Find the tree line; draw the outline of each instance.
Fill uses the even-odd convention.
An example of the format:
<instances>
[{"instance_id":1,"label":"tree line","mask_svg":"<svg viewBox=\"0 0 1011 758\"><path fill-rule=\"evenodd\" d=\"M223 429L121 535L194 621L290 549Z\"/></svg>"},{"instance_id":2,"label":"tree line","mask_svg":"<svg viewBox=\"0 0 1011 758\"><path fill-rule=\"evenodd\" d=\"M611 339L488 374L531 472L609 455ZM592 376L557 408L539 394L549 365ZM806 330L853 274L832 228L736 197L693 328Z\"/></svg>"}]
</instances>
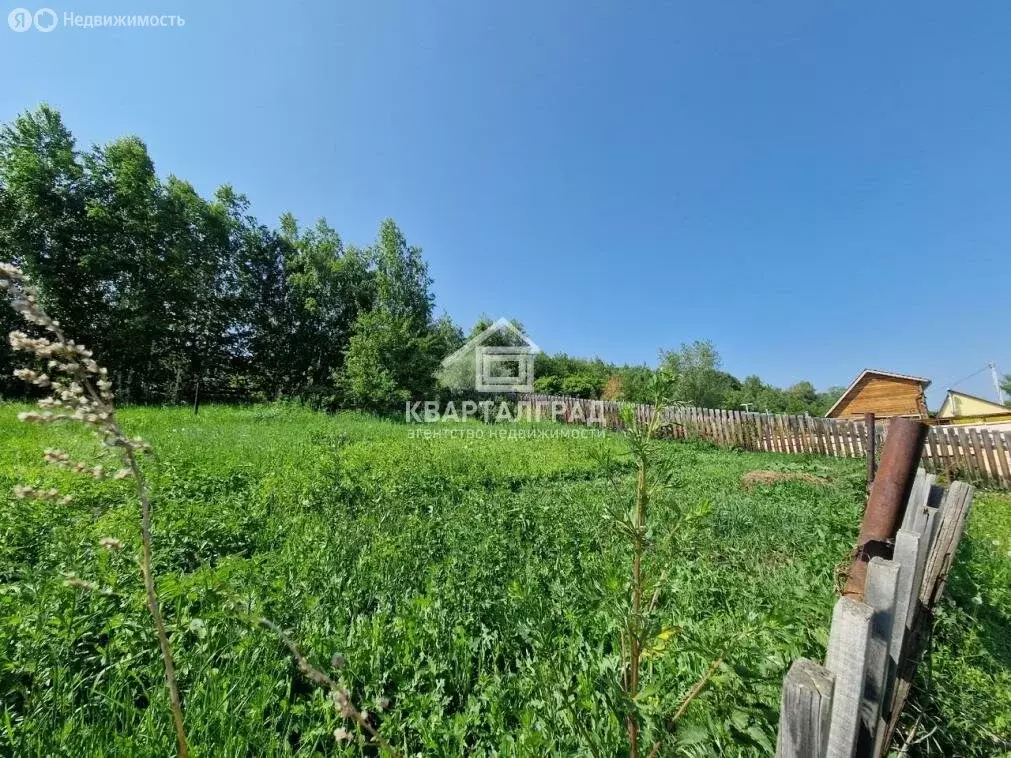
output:
<instances>
[{"instance_id":1,"label":"tree line","mask_svg":"<svg viewBox=\"0 0 1011 758\"><path fill-rule=\"evenodd\" d=\"M833 387L820 393L809 381L802 381L784 389L767 384L757 376L751 375L742 380L723 370L721 356L710 341L697 341L683 344L676 350L660 350L659 366L678 379L675 388L675 398L691 406L767 412L823 415L843 393L844 387ZM647 366L617 366L599 359L587 360L560 355L538 355L535 361L535 389L542 393L647 403L650 399L649 390L653 369Z\"/></svg>"},{"instance_id":2,"label":"tree line","mask_svg":"<svg viewBox=\"0 0 1011 758\"><path fill-rule=\"evenodd\" d=\"M48 310L109 365L121 399L130 402L178 402L201 396L260 398L317 397L363 407L381 405L430 388L435 365L463 336L445 319L434 319L431 280L420 249L410 244L392 219L381 222L375 241L365 248L347 244L324 219L303 228L292 214L284 214L275 228L261 223L250 213L248 200L226 184L209 199L202 198L191 184L175 176L160 180L144 142L132 136L80 151L57 110L44 106L22 115L0 129L0 247L5 258L23 267L40 286ZM12 357L7 350L0 357L8 393L15 388L9 379ZM5 332L15 326L9 313L3 312Z\"/></svg>"},{"instance_id":3,"label":"tree line","mask_svg":"<svg viewBox=\"0 0 1011 758\"><path fill-rule=\"evenodd\" d=\"M172 175L160 179L144 142L133 135L81 150L57 110L43 104L0 128L0 257L24 268L41 289L46 309L108 365L121 402L168 403L296 398L320 407L380 411L403 408L403 401L446 394L436 377L442 359L464 344L464 331L446 315L436 317L432 282L421 249L411 244L392 218L382 221L373 242L365 247L347 243L324 218L304 226L289 212L270 226L253 217L248 199L226 184L204 199L189 182ZM807 381L781 391L752 376L740 381L722 370L718 354L709 342L697 342L675 351L661 351L660 364L679 375L681 399L695 405L815 413L829 407L832 393L817 393ZM625 366L555 354L536 356L537 390L547 393L646 401L653 371L649 366ZM12 376L14 357L6 344L0 345L0 394L16 398L25 390ZM18 327L12 312L0 308L0 327L4 334ZM480 334L492 321L482 317L467 335Z\"/></svg>"}]
</instances>

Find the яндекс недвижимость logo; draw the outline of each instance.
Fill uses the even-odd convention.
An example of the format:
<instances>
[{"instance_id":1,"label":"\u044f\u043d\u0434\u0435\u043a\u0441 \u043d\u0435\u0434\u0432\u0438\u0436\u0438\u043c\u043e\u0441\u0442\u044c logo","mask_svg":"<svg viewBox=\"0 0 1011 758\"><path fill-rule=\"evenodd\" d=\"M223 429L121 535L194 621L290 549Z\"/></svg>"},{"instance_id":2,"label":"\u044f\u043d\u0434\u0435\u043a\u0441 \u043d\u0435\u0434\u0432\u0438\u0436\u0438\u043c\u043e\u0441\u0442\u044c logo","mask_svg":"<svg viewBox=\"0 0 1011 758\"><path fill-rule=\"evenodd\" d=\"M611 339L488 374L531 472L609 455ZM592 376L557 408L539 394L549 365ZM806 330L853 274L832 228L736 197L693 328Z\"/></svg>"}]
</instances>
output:
<instances>
[{"instance_id":1,"label":"\u044f\u043d\u0434\u0435\u043a\u0441 \u043d\u0435\u0434\u0432\u0438\u0436\u0438\u043c\u043e\u0441\u0442\u044c logo","mask_svg":"<svg viewBox=\"0 0 1011 758\"><path fill-rule=\"evenodd\" d=\"M43 8L33 12L25 8L15 8L8 13L8 25L14 32L25 32L34 29L41 32L49 32L56 28L59 22L58 14L51 8Z\"/></svg>"},{"instance_id":2,"label":"\u044f\u043d\u0434\u0435\u043a\u0441 \u043d\u0435\u0434\u0432\u0438\u0436\u0438\u043c\u043e\u0441\u0442\u044c logo","mask_svg":"<svg viewBox=\"0 0 1011 758\"><path fill-rule=\"evenodd\" d=\"M185 26L186 22L184 18L176 14L82 14L71 11L64 11L62 17L62 26L68 29L82 30L109 28L177 28ZM20 33L36 30L44 33L52 31L61 25L61 20L56 10L46 7L33 11L19 6L8 13L8 25L13 32Z\"/></svg>"}]
</instances>

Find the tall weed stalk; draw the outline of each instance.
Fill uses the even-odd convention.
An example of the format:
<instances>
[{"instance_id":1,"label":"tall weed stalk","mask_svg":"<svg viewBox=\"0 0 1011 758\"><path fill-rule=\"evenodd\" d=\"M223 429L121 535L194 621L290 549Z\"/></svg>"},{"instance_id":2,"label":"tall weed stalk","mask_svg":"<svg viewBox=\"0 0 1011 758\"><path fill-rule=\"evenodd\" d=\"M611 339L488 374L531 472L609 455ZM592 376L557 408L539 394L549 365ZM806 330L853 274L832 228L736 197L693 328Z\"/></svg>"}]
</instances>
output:
<instances>
[{"instance_id":1,"label":"tall weed stalk","mask_svg":"<svg viewBox=\"0 0 1011 758\"><path fill-rule=\"evenodd\" d=\"M678 377L661 369L652 379L653 411L643 417L637 416L634 405L625 405L621 411L628 451L634 466L635 480L630 507L622 506L611 515L619 532L627 541L631 555L628 604L621 627L622 675L621 685L625 695L627 711L625 719L630 758L637 758L641 755L642 726L638 701L642 692L642 670L643 654L662 631L654 613L667 578L666 570L654 579L649 576L645 565L653 544L654 526L650 522L650 506L659 493L670 489L678 473L659 453L658 445L665 444L660 439L669 422L665 409L675 406ZM704 688L722 661L722 656L715 660L682 700L676 712L666 720L673 726ZM685 537L676 533L677 529L688 529L698 512L685 508L673 526L672 538ZM647 755L654 756L663 748L663 742L655 741ZM628 503L627 497L619 497L619 503Z\"/></svg>"},{"instance_id":2,"label":"tall weed stalk","mask_svg":"<svg viewBox=\"0 0 1011 758\"><path fill-rule=\"evenodd\" d=\"M49 317L38 302L38 293L18 267L0 262L0 288L9 297L11 305L24 321L42 329L47 336L34 338L21 331L11 331L9 341L14 350L28 353L46 367L42 372L27 367L16 370L14 375L50 393L37 402L42 412L21 412L19 420L32 423L76 422L90 428L100 439L104 448L118 455L121 467L111 476L115 479L132 479L140 506L141 556L139 563L145 589L146 603L152 618L163 662L179 757L186 758L189 754L180 695L171 647L159 603L154 577L151 524L151 498L146 480L139 464L139 455L151 452L149 444L139 437L127 438L116 417L112 387L106 368L98 365L91 351L66 337L58 321ZM72 460L69 454L57 449L46 449L44 459L49 464L100 480L106 478L106 467ZM54 489L42 490L20 485L15 490L16 497L59 501L69 505L74 497ZM100 544L107 549L119 549L122 545L118 539L107 537ZM72 578L67 583L82 589L93 589L88 581Z\"/></svg>"}]
</instances>

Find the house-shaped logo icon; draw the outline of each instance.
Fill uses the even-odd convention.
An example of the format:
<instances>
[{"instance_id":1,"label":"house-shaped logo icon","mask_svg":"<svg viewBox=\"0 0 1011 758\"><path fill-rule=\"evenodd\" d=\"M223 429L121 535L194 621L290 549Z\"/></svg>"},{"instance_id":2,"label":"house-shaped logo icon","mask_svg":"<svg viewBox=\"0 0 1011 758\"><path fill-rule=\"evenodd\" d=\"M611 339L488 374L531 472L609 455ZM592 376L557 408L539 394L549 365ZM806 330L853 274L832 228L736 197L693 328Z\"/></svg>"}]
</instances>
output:
<instances>
[{"instance_id":1,"label":"house-shaped logo icon","mask_svg":"<svg viewBox=\"0 0 1011 758\"><path fill-rule=\"evenodd\" d=\"M491 393L515 392L522 393L533 393L534 371L534 357L541 349L508 319L501 318L472 338L459 349L442 361L442 372L443 382L458 389L473 388L480 392Z\"/></svg>"}]
</instances>

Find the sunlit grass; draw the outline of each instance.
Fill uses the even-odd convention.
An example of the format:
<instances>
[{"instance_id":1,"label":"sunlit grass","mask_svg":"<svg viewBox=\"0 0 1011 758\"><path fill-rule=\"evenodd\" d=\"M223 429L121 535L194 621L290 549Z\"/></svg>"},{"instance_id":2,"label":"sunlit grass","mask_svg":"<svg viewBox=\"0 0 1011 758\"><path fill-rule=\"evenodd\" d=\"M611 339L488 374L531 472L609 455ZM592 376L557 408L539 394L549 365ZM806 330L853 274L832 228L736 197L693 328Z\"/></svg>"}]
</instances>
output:
<instances>
[{"instance_id":1,"label":"sunlit grass","mask_svg":"<svg viewBox=\"0 0 1011 758\"><path fill-rule=\"evenodd\" d=\"M202 755L288 754L296 750L337 751L335 710L298 673L278 640L249 624L243 612L250 603L289 631L318 666L343 652L356 700L365 708L385 696L391 707L380 715L383 735L409 753L571 755L585 749L578 729L589 728L617 748L624 728L601 700L597 683L617 667L615 603L627 582L627 556L604 518L614 487L599 475L599 448L623 449L616 439L413 439L408 425L351 414L325 417L293 406L237 408L123 410L123 426L151 442L159 457L151 463L159 588L174 643L193 752ZM708 503L710 515L690 549L673 557L658 544L656 567L669 570L659 605L667 632L647 656L644 698L655 730L717 653L727 650L727 662L677 730L684 754L763 753L774 744L780 682L792 658L822 656L834 595L834 572L851 548L859 524L863 489L859 462L724 451L704 446L671 443L665 450L680 474L669 497L656 502L651 522L662 526L680 503ZM74 506L13 500L8 494L15 483L47 484L70 476L42 466L42 447L82 450L94 443L81 433L16 424L14 406L0 406L0 696L0 753L166 755L173 741L157 654L132 556L137 540L135 506L122 482L77 481ZM956 604L985 649L1009 610L1007 565L994 545L973 548L951 588ZM1008 537L1006 500L978 504L970 526L971 545ZM750 470L770 468L812 472L828 484L791 481L745 491L739 479ZM981 658L951 654L945 664L967 698L982 669ZM88 594L62 585L68 571L92 580L108 591ZM128 549L111 555L96 545L106 535L124 540ZM969 751L987 743L967 726L961 738ZM1007 683L1007 650L992 655ZM977 713L993 731L1002 728L999 716ZM992 707L1010 712L1008 688ZM958 704L935 703L942 715Z\"/></svg>"}]
</instances>

